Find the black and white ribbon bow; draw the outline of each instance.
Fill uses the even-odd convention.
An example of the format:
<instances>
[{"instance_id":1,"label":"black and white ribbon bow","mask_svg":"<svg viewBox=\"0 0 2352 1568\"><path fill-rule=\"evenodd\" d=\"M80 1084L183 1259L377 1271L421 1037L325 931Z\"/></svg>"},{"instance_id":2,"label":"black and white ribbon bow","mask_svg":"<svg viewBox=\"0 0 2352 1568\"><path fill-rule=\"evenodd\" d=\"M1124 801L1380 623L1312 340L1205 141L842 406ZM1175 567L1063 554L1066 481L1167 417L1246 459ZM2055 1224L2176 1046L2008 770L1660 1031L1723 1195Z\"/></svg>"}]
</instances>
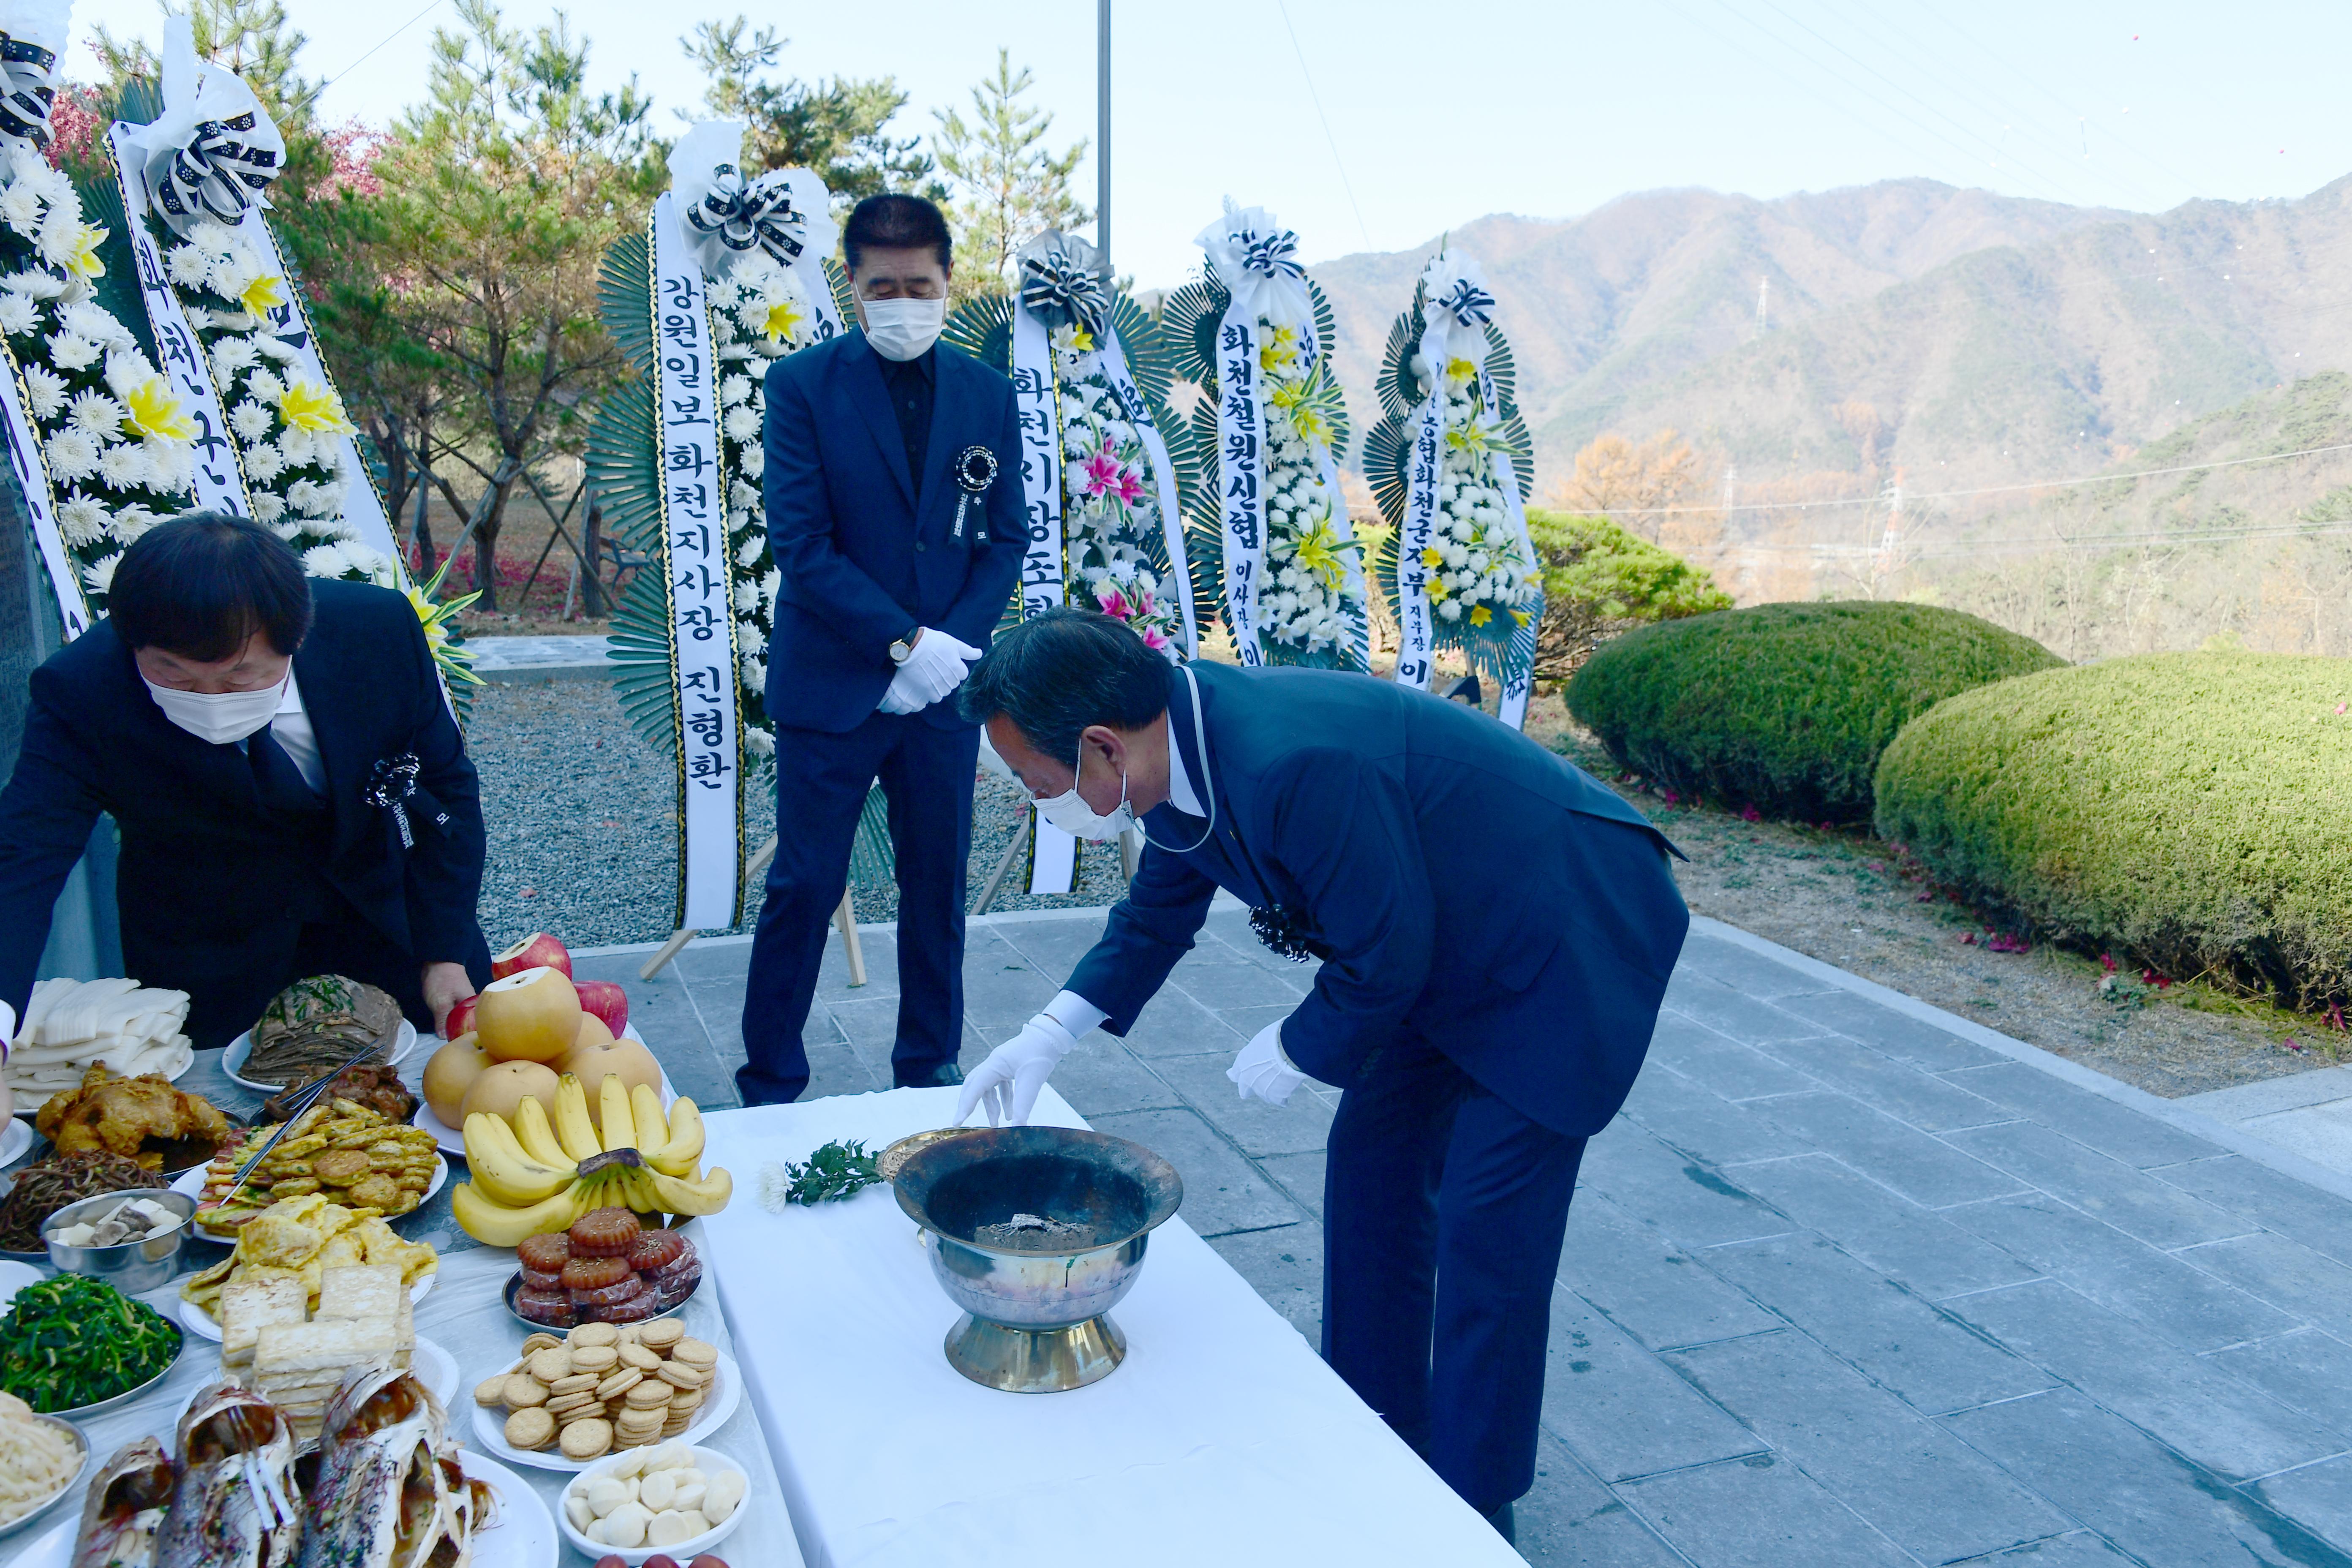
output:
<instances>
[{"instance_id":1,"label":"black and white ribbon bow","mask_svg":"<svg viewBox=\"0 0 2352 1568\"><path fill-rule=\"evenodd\" d=\"M0 135L22 139L45 151L51 142L50 117L54 95L51 75L57 58L54 52L29 42L0 33Z\"/></svg>"},{"instance_id":2,"label":"black and white ribbon bow","mask_svg":"<svg viewBox=\"0 0 2352 1568\"><path fill-rule=\"evenodd\" d=\"M368 784L362 791L362 803L390 812L404 849L413 848L415 844L407 805L413 801L420 811L428 814L436 827L446 827L450 817L428 794L417 787L421 763L414 752L406 752L377 760L373 768Z\"/></svg>"},{"instance_id":3,"label":"black and white ribbon bow","mask_svg":"<svg viewBox=\"0 0 2352 1568\"><path fill-rule=\"evenodd\" d=\"M1304 268L1295 258L1297 242L1295 231L1285 229L1262 236L1247 229L1232 236L1241 266L1251 274L1269 280L1278 278L1304 279Z\"/></svg>"},{"instance_id":4,"label":"black and white ribbon bow","mask_svg":"<svg viewBox=\"0 0 2352 1568\"><path fill-rule=\"evenodd\" d=\"M172 154L155 196L168 217L184 223L207 216L226 225L235 225L282 171L278 153L246 139L257 126L257 112L250 110L225 120L198 122L187 142Z\"/></svg>"},{"instance_id":5,"label":"black and white ribbon bow","mask_svg":"<svg viewBox=\"0 0 2352 1568\"><path fill-rule=\"evenodd\" d=\"M1019 294L1023 307L1052 329L1075 324L1100 342L1111 306L1096 264L1090 257L1075 257L1068 248L1058 245L1023 258Z\"/></svg>"},{"instance_id":6,"label":"black and white ribbon bow","mask_svg":"<svg viewBox=\"0 0 2352 1568\"><path fill-rule=\"evenodd\" d=\"M792 205L788 178L782 172L772 172L748 183L734 165L721 163L715 167L710 190L684 212L685 221L698 237L716 240L726 250L740 255L757 247L782 266L791 267L804 253L809 217Z\"/></svg>"},{"instance_id":7,"label":"black and white ribbon bow","mask_svg":"<svg viewBox=\"0 0 2352 1568\"><path fill-rule=\"evenodd\" d=\"M1443 312L1451 317L1455 325L1465 328L1481 328L1490 322L1496 300L1479 283L1467 277L1456 277L1443 294L1430 301L1431 310Z\"/></svg>"}]
</instances>

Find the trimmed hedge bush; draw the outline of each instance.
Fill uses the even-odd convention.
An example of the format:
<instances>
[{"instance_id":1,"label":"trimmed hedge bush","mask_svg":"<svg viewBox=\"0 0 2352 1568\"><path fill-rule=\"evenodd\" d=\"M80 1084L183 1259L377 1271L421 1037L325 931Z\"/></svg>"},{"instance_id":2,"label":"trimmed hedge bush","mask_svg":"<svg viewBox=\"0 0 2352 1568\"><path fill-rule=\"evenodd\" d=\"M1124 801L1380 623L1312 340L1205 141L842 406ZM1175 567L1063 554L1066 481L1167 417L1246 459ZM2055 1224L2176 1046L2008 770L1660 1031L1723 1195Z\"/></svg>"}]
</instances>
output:
<instances>
[{"instance_id":1,"label":"trimmed hedge bush","mask_svg":"<svg viewBox=\"0 0 2352 1568\"><path fill-rule=\"evenodd\" d=\"M1709 574L1669 551L1645 542L1604 518L1529 509L1525 515L1531 541L1540 560L1545 597L1535 668L1538 679L1559 679L1573 673L1600 640L1616 629L1732 608L1732 597L1716 586Z\"/></svg>"},{"instance_id":2,"label":"trimmed hedge bush","mask_svg":"<svg viewBox=\"0 0 2352 1568\"><path fill-rule=\"evenodd\" d=\"M1972 901L2011 910L2059 942L2118 946L2171 976L2223 978L2303 1007L2352 1000L2352 659L2219 652L2148 655L2042 673L1958 696L1913 721L1884 752L1876 776L1876 826Z\"/></svg>"},{"instance_id":3,"label":"trimmed hedge bush","mask_svg":"<svg viewBox=\"0 0 2352 1568\"><path fill-rule=\"evenodd\" d=\"M1619 764L1686 795L1809 822L1867 820L1873 808L1872 783L1881 752L1906 721L1955 693L2061 663L2039 644L1964 613L1908 603L1769 604L1638 628L1601 647L1570 683L1565 699L1571 716L1594 731Z\"/></svg>"}]
</instances>

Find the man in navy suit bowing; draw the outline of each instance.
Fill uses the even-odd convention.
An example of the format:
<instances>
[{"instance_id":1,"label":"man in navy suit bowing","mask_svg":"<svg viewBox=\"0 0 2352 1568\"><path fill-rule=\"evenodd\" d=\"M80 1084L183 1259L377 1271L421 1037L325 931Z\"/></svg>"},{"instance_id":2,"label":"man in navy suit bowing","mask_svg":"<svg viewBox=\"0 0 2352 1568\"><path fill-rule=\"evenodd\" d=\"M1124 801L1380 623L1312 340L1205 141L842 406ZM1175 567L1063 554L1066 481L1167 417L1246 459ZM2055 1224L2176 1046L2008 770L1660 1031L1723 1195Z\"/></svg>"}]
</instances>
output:
<instances>
[{"instance_id":1,"label":"man in navy suit bowing","mask_svg":"<svg viewBox=\"0 0 2352 1568\"><path fill-rule=\"evenodd\" d=\"M845 887L856 820L873 780L884 787L899 889L898 962L901 997L891 1062L898 1087L960 1083L965 879L979 732L949 699L1010 603L1027 539L1019 486L1020 443L1012 384L1000 373L936 342L945 321L951 243L940 209L919 197L889 195L861 201L843 229L844 254L862 329L778 361L766 377L763 489L772 553L781 575L765 702L775 721L780 840L752 951L741 1026L747 1058L736 1079L746 1104L791 1101L807 1086L810 1069L801 1039L833 911Z\"/></svg>"},{"instance_id":2,"label":"man in navy suit bowing","mask_svg":"<svg viewBox=\"0 0 2352 1568\"><path fill-rule=\"evenodd\" d=\"M292 550L270 530L244 518L194 512L153 527L124 551L110 584L110 616L35 670L22 750L0 802L0 1014L23 1010L47 934L54 905L101 811L112 814L122 841L117 879L125 970L143 984L189 993L188 1037L197 1047L221 1047L255 1023L274 994L304 976L337 972L389 991L419 1030L437 1029L453 1004L489 980L489 954L476 916L485 845L478 786L415 612L403 595L366 584L308 579Z\"/></svg>"},{"instance_id":3,"label":"man in navy suit bowing","mask_svg":"<svg viewBox=\"0 0 2352 1568\"><path fill-rule=\"evenodd\" d=\"M1584 1142L1615 1115L1641 1067L1689 919L1666 861L1671 846L1633 807L1555 754L1475 710L1365 676L1295 668L1172 668L1117 620L1060 609L1009 630L973 672L961 700L1057 826L1097 839L1139 823L1147 841L1139 872L1097 942L1044 1012L976 1068L965 1087L958 1121L980 1105L1024 1121L1053 1065L1097 1024L1123 1035L1192 942L1221 886L1253 907L1253 924L1277 952L1323 961L1308 997L1241 1048L1228 1075L1241 1091L1280 1106L1309 1076L1344 1089L1328 1138L1323 1348L1328 1362L1458 1493L1510 1535L1510 1505L1532 1485L1551 1293Z\"/></svg>"}]
</instances>

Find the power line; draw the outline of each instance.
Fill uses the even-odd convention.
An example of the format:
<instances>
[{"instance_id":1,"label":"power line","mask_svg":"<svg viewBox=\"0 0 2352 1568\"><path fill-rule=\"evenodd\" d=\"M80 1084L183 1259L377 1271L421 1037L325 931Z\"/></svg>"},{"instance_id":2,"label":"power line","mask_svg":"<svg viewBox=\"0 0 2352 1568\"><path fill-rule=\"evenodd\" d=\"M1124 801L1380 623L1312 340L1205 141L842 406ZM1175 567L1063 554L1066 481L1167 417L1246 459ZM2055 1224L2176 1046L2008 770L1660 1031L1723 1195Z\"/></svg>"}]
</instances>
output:
<instances>
[{"instance_id":1,"label":"power line","mask_svg":"<svg viewBox=\"0 0 2352 1568\"><path fill-rule=\"evenodd\" d=\"M443 0L429 0L428 4L336 75L321 83L320 89L321 93L336 81L341 79L439 5Z\"/></svg>"},{"instance_id":2,"label":"power line","mask_svg":"<svg viewBox=\"0 0 2352 1568\"><path fill-rule=\"evenodd\" d=\"M1286 0L1277 0L1277 6L1289 35L1313 103L1327 137L1343 186L1359 223L1360 230L1368 250L1375 247L1359 205L1335 136L1326 116L1299 39L1287 12Z\"/></svg>"}]
</instances>

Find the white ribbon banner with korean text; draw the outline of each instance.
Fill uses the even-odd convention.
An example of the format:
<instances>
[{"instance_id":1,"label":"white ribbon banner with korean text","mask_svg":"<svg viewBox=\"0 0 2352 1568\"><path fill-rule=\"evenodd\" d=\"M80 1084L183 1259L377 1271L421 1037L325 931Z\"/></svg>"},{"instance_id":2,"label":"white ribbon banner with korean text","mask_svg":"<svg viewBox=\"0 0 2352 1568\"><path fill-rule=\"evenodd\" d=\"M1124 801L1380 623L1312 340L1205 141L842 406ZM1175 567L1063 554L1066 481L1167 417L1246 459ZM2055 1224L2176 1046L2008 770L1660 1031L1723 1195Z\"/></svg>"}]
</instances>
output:
<instances>
[{"instance_id":1,"label":"white ribbon banner with korean text","mask_svg":"<svg viewBox=\"0 0 2352 1568\"><path fill-rule=\"evenodd\" d=\"M144 153L130 140L137 128L117 121L108 134L127 215L127 238L134 256L138 285L156 346L158 364L198 428L194 443L194 508L250 517L252 510L210 367L168 277L163 255L149 226ZM388 528L379 548L394 556Z\"/></svg>"},{"instance_id":2,"label":"white ribbon banner with korean text","mask_svg":"<svg viewBox=\"0 0 2352 1568\"><path fill-rule=\"evenodd\" d=\"M1222 521L1225 602L1237 656L1245 667L1264 663L1257 633L1257 601L1263 565L1263 514L1261 501L1264 426L1258 380L1259 346L1255 302L1237 292L1218 330L1216 353L1219 504Z\"/></svg>"},{"instance_id":3,"label":"white ribbon banner with korean text","mask_svg":"<svg viewBox=\"0 0 2352 1568\"><path fill-rule=\"evenodd\" d=\"M682 231L674 200L667 192L656 200L651 220L652 313L657 374L655 418L660 477L661 559L671 609L679 744L680 929L724 929L740 921L742 777L730 572L724 523L716 357L702 268Z\"/></svg>"},{"instance_id":4,"label":"white ribbon banner with korean text","mask_svg":"<svg viewBox=\"0 0 2352 1568\"><path fill-rule=\"evenodd\" d=\"M69 643L89 628L90 618L77 565L64 545L57 524L53 494L20 369L12 352L0 344L0 365L5 366L0 387L0 446L5 446L7 462L22 493L37 547L58 605L64 640Z\"/></svg>"}]
</instances>

